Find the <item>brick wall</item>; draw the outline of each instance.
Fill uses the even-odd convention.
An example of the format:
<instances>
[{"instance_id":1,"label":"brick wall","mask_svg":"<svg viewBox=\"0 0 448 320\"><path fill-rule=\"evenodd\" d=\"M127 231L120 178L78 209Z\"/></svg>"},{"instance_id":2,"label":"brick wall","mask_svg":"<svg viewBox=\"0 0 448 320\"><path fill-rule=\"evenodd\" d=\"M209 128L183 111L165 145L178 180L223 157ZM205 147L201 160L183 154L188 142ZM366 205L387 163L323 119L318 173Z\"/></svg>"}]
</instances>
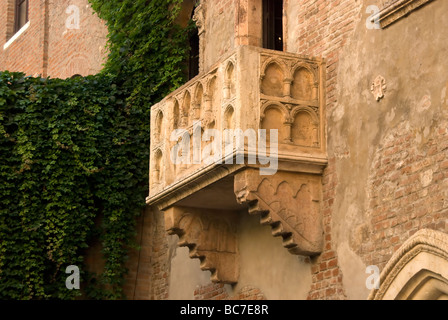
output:
<instances>
[{"instance_id":1,"label":"brick wall","mask_svg":"<svg viewBox=\"0 0 448 320\"><path fill-rule=\"evenodd\" d=\"M29 2L29 13L30 27L5 50L3 46L11 36L13 28L14 6L14 1L3 1L0 7L0 32L1 36L0 41L0 70L22 71L30 75L34 75L43 74L44 60L44 25L46 10L45 1L39 0Z\"/></svg>"},{"instance_id":2,"label":"brick wall","mask_svg":"<svg viewBox=\"0 0 448 320\"><path fill-rule=\"evenodd\" d=\"M300 8L298 17L288 17L288 19L298 19L298 33L297 38L298 48L297 53L325 58L327 66L326 89L327 115L331 114L332 110L337 102L337 80L339 57L346 42L353 33L356 24L359 19L362 1L346 0L329 1L319 0L302 0L298 2ZM324 252L318 257L311 260L312 264L313 282L308 299L340 299L345 297L342 285L342 274L338 266L337 256L332 241L332 213L337 181L337 173L335 169L335 158L330 156L329 164L324 173L323 186L323 217L325 236Z\"/></svg>"},{"instance_id":3,"label":"brick wall","mask_svg":"<svg viewBox=\"0 0 448 320\"><path fill-rule=\"evenodd\" d=\"M429 140L420 147L418 142L416 130L410 130L409 122L405 121L391 130L384 140L374 159L373 168L368 183L369 206L368 213L369 221L366 225L363 234L372 234L364 239L358 251L360 255L368 264L377 266L382 270L395 251L411 236L419 230L425 228L448 232L448 121L443 121L437 126Z\"/></svg>"},{"instance_id":4,"label":"brick wall","mask_svg":"<svg viewBox=\"0 0 448 320\"><path fill-rule=\"evenodd\" d=\"M374 152L368 162L373 161L372 168L368 169L367 194L365 201L365 219L359 214L358 219L364 219L363 223L354 230L340 228L343 232L355 234L362 239L353 240L350 246L361 259L365 266L376 265L382 270L393 254L408 238L420 229L426 228L448 232L448 191L447 154L448 144L446 113L442 115L434 101L426 104L424 108L430 108L435 113L426 133L421 133L408 120L416 115L403 114L403 121L396 125L381 123L379 140L368 146ZM331 117L339 103L338 96L352 92L346 85L353 86L352 83L338 83L338 77L344 70L340 69L339 61L356 55L344 49L348 41L372 41L372 38L356 39L354 33L357 26L364 28L365 20L368 16L362 9L369 4L378 3L374 1L337 0L333 1L304 0L299 1L301 9L298 18L297 53L325 58L327 63L326 93L327 105L327 120ZM349 274L342 274L336 250L342 235L337 240L332 228L337 224L344 224L344 221L333 221L335 216L349 218L339 212L340 208L335 206L336 192L344 192L344 188L338 188L339 178L343 175L352 175L358 171L349 172L341 170L345 155L339 154L336 158L331 144L335 142L335 138L329 137L329 163L324 173L323 184L323 204L322 208L325 236L324 252L316 258L311 259L313 282L308 299L345 299L347 296L342 283L344 277L354 276ZM401 88L394 93L388 92L390 98L399 103L407 98L404 90ZM382 61L374 52L366 53L357 53L363 55L366 63L368 59L374 59L380 66ZM430 91L440 84L420 83ZM431 30L431 24L423 25L419 20L418 28ZM352 117L354 122L359 121L355 114L347 111L346 118ZM412 20L401 21L401 26L412 26ZM430 7L425 7L420 12L431 16ZM381 35L391 31L379 30L377 41L382 41ZM337 133L340 128L327 128L327 132ZM394 47L382 46L384 51L398 50ZM355 69L360 66L362 58L352 64ZM372 115L376 112L363 108L362 112ZM441 42L436 42L434 46L442 51ZM352 99L354 103L363 103L364 99ZM436 66L426 65L426 73L433 67L438 70ZM409 57L401 58L412 64ZM417 13L409 17L417 20ZM352 155L352 162L360 158ZM348 104L352 102L348 99L342 104ZM370 89L367 80L364 87ZM400 81L407 81L403 75ZM358 32L356 36L366 34ZM364 149L356 152L368 152ZM361 162L355 165L362 167Z\"/></svg>"},{"instance_id":5,"label":"brick wall","mask_svg":"<svg viewBox=\"0 0 448 320\"><path fill-rule=\"evenodd\" d=\"M0 70L20 71L33 76L46 76L66 78L76 74L85 75L98 73L101 69L107 53L105 49L107 32L106 24L93 14L87 0L34 0L29 2L29 18L30 26L13 42L4 50L3 45L10 39L13 33L14 11L14 0L6 0L0 6ZM70 4L79 9L79 29L66 27L66 22L75 12L69 13L65 12Z\"/></svg>"},{"instance_id":6,"label":"brick wall","mask_svg":"<svg viewBox=\"0 0 448 320\"><path fill-rule=\"evenodd\" d=\"M250 286L243 287L236 295L230 297L223 284L210 284L205 286L201 286L196 289L194 293L195 297L195 300L266 300L266 298L260 289Z\"/></svg>"},{"instance_id":7,"label":"brick wall","mask_svg":"<svg viewBox=\"0 0 448 320\"><path fill-rule=\"evenodd\" d=\"M124 292L127 299L134 300L163 300L168 299L170 262L171 256L169 251L168 238L164 225L164 218L163 214L146 209L137 221L137 237L136 241L140 248L130 251L127 267L129 271L125 279Z\"/></svg>"},{"instance_id":8,"label":"brick wall","mask_svg":"<svg viewBox=\"0 0 448 320\"><path fill-rule=\"evenodd\" d=\"M55 0L51 2L49 20L48 74L54 77L66 78L75 74L86 75L98 73L102 68L106 54L106 48L105 50L107 30L104 23L95 15L89 5L87 0ZM75 28L67 28L66 23L70 26L74 26L70 17L76 12L66 13L67 8L71 5L79 8L79 29Z\"/></svg>"}]
</instances>

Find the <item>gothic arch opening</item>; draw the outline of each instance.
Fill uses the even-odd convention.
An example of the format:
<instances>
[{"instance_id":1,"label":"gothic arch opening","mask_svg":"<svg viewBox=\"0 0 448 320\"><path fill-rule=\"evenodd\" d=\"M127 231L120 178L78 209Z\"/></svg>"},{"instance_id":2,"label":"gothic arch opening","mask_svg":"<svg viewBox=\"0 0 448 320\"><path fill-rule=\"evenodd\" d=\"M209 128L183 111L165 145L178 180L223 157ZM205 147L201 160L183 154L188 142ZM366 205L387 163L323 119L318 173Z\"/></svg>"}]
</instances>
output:
<instances>
[{"instance_id":1,"label":"gothic arch opening","mask_svg":"<svg viewBox=\"0 0 448 320\"><path fill-rule=\"evenodd\" d=\"M418 232L402 245L402 246L392 257L381 274L380 281L380 288L371 292L368 300L448 300L448 234L433 230L425 229Z\"/></svg>"}]
</instances>

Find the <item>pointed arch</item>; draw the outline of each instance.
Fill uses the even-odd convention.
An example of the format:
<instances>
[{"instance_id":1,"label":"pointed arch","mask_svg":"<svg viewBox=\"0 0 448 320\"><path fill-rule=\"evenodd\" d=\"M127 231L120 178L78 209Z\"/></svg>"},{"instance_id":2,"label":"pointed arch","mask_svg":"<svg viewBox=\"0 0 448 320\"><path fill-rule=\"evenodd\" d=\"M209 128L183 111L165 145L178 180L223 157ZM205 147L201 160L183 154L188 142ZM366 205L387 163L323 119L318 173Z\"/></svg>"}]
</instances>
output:
<instances>
[{"instance_id":1,"label":"pointed arch","mask_svg":"<svg viewBox=\"0 0 448 320\"><path fill-rule=\"evenodd\" d=\"M173 102L173 129L177 129L180 127L181 119L180 105L177 99L174 99Z\"/></svg>"},{"instance_id":2,"label":"pointed arch","mask_svg":"<svg viewBox=\"0 0 448 320\"><path fill-rule=\"evenodd\" d=\"M292 79L293 79L291 86L291 95L293 99L300 100L304 100L308 101L317 99L316 93L314 87L315 89L316 78L315 74L312 69L305 65L299 64L294 70Z\"/></svg>"},{"instance_id":3,"label":"pointed arch","mask_svg":"<svg viewBox=\"0 0 448 320\"><path fill-rule=\"evenodd\" d=\"M422 229L404 243L401 247L392 257L381 274L380 279L380 288L370 293L369 300L413 300L436 299L443 300L448 299L448 234L442 232L426 229Z\"/></svg>"},{"instance_id":4,"label":"pointed arch","mask_svg":"<svg viewBox=\"0 0 448 320\"><path fill-rule=\"evenodd\" d=\"M162 110L158 110L157 113L155 120L155 124L154 139L155 137L156 141L160 141L163 135L163 128L164 128L163 124L164 116Z\"/></svg>"},{"instance_id":5,"label":"pointed arch","mask_svg":"<svg viewBox=\"0 0 448 320\"><path fill-rule=\"evenodd\" d=\"M284 93L283 92L284 82L285 78L289 78L287 75L287 69L283 62L280 62L274 59L270 60L268 59L269 62L265 64L262 69L261 82L261 92L266 95L271 96L283 97Z\"/></svg>"}]
</instances>

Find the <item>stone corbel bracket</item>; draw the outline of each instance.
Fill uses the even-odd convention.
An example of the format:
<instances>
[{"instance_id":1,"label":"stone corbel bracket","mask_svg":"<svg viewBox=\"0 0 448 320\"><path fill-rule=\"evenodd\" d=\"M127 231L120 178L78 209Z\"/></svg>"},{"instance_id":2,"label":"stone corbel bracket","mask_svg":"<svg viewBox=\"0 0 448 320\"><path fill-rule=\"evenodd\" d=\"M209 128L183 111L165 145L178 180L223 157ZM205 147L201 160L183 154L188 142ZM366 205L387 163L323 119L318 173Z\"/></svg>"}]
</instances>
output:
<instances>
[{"instance_id":1,"label":"stone corbel bracket","mask_svg":"<svg viewBox=\"0 0 448 320\"><path fill-rule=\"evenodd\" d=\"M179 236L179 247L189 247L190 257L200 259L201 264L200 267L202 271L211 271L211 278L212 282L219 283L234 284L238 282L239 272L239 259L236 229L238 219L237 212L217 210L204 209L180 207L173 207L164 210L166 231L171 235L175 235Z\"/></svg>"},{"instance_id":2,"label":"stone corbel bracket","mask_svg":"<svg viewBox=\"0 0 448 320\"><path fill-rule=\"evenodd\" d=\"M271 226L273 237L283 237L283 245L291 254L309 256L315 256L321 253L323 248L323 235L322 218L320 209L321 189L321 177L309 174L290 172L279 172L272 176L261 176L257 170L251 169L235 174L235 192L238 202L249 206L249 214L260 215L260 224Z\"/></svg>"}]
</instances>

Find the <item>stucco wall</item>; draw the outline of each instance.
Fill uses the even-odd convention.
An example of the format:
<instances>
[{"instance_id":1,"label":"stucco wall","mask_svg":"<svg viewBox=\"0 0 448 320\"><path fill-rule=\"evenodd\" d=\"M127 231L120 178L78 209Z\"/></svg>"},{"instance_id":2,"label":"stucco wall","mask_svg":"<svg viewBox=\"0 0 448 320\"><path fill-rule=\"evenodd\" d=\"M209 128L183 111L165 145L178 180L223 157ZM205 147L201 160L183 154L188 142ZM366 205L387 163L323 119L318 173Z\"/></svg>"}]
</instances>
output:
<instances>
[{"instance_id":1,"label":"stucco wall","mask_svg":"<svg viewBox=\"0 0 448 320\"><path fill-rule=\"evenodd\" d=\"M373 265L382 270L389 259L411 235L424 227L448 233L448 41L448 22L444 16L448 9L448 1L434 0L384 29L370 29L365 25L371 13L367 8L378 1L343 1L287 0L286 5L287 50L312 57L323 57L326 61L326 108L328 155L329 163L323 174L322 210L325 242L323 253L312 259L295 257L289 254L271 234L269 228L260 226L257 218L242 213L238 226L240 277L236 286L210 284L209 273L200 271L199 261L189 259L187 249L176 248L176 237L166 237L162 213L155 213L152 220L150 247L150 299L366 299L370 291L366 286L366 267ZM220 1L215 6L208 0L205 57L206 65L211 65L233 47L235 7L226 12L223 5L234 6L233 2ZM372 83L379 75L385 79L384 97L378 101L371 91Z\"/></svg>"},{"instance_id":2,"label":"stucco wall","mask_svg":"<svg viewBox=\"0 0 448 320\"><path fill-rule=\"evenodd\" d=\"M206 31L204 35L205 39L204 44L204 70L208 71L209 68L218 61L220 57L231 51L234 47L234 43L235 39L234 35L235 13L235 4L233 0L220 0L212 3L208 0L207 7L205 29Z\"/></svg>"},{"instance_id":3,"label":"stucco wall","mask_svg":"<svg viewBox=\"0 0 448 320\"><path fill-rule=\"evenodd\" d=\"M339 258L345 291L348 298L365 299L368 293L365 287L367 265L377 265L381 270L400 245L419 229L428 228L447 232L448 192L447 152L448 144L448 111L446 97L448 78L448 23L444 13L448 12L448 3L444 1L434 1L383 30L367 29L364 20L368 14L358 21L353 37L349 40L340 57L340 70L337 81L338 101L328 118L329 156L335 158L335 171L338 183L335 197L332 223L333 239ZM370 90L372 81L379 75L385 78L387 86L384 99L376 101ZM366 10L366 2L362 11Z\"/></svg>"},{"instance_id":4,"label":"stucco wall","mask_svg":"<svg viewBox=\"0 0 448 320\"><path fill-rule=\"evenodd\" d=\"M228 285L224 286L228 298L238 296L241 291L248 287L257 288L263 294L266 299L299 300L306 299L311 283L310 260L289 254L283 247L280 239L272 237L270 227L260 226L258 217L251 216L247 213L241 212L241 219L239 225L238 238L240 258L240 277L238 282L235 286ZM169 299L194 299L195 291L201 287L210 285L210 272L199 270L199 259L190 259L187 248L176 248L178 236L170 237L169 242L173 253L171 263L169 294ZM214 295L208 298L215 298Z\"/></svg>"}]
</instances>

